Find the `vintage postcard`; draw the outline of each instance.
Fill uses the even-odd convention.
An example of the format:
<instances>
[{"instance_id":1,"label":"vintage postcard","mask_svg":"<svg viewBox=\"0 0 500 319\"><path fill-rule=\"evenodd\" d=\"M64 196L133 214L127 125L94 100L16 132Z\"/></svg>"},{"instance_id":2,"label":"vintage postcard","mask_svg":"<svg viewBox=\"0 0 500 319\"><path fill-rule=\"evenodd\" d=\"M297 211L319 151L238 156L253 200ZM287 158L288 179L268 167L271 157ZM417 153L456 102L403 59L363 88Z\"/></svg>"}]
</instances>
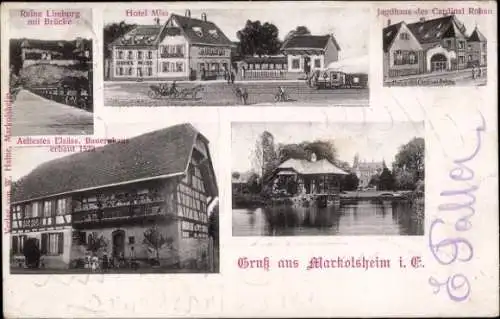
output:
<instances>
[{"instance_id":1,"label":"vintage postcard","mask_svg":"<svg viewBox=\"0 0 500 319\"><path fill-rule=\"evenodd\" d=\"M4 2L1 6L1 120L3 309L5 318L188 318L499 317L498 88L497 3L492 1L263 1L139 2L82 3Z\"/></svg>"}]
</instances>

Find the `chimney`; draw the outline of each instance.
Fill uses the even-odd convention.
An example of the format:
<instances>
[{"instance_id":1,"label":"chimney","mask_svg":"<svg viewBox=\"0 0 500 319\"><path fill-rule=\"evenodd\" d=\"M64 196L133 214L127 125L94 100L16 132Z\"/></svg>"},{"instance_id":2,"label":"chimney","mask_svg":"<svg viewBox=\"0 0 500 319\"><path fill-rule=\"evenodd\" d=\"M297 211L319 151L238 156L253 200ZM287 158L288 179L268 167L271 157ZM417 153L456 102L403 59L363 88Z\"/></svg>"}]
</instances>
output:
<instances>
[{"instance_id":1,"label":"chimney","mask_svg":"<svg viewBox=\"0 0 500 319\"><path fill-rule=\"evenodd\" d=\"M389 18L387 21L387 26L390 26L391 25L391 21Z\"/></svg>"},{"instance_id":2,"label":"chimney","mask_svg":"<svg viewBox=\"0 0 500 319\"><path fill-rule=\"evenodd\" d=\"M420 20L420 22L425 22L425 17L421 17Z\"/></svg>"},{"instance_id":3,"label":"chimney","mask_svg":"<svg viewBox=\"0 0 500 319\"><path fill-rule=\"evenodd\" d=\"M207 18L206 13L202 13L201 16L201 20L206 22L207 20Z\"/></svg>"},{"instance_id":4,"label":"chimney","mask_svg":"<svg viewBox=\"0 0 500 319\"><path fill-rule=\"evenodd\" d=\"M185 12L185 16L189 18L191 17L191 12L188 8Z\"/></svg>"}]
</instances>

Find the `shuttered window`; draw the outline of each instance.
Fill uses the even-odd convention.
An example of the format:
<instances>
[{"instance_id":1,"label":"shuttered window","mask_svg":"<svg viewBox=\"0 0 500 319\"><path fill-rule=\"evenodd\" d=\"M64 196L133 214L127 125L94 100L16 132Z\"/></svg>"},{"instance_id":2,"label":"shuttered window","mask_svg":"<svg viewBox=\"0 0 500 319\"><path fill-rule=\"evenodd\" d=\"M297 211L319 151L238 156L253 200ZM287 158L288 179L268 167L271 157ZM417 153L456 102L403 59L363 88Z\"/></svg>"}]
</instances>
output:
<instances>
[{"instance_id":1,"label":"shuttered window","mask_svg":"<svg viewBox=\"0 0 500 319\"><path fill-rule=\"evenodd\" d=\"M13 254L18 254L19 252L19 240L17 236L13 236L12 239L12 248Z\"/></svg>"},{"instance_id":2,"label":"shuttered window","mask_svg":"<svg viewBox=\"0 0 500 319\"><path fill-rule=\"evenodd\" d=\"M58 255L63 254L64 250L64 234L62 233L43 233L41 239L41 253L47 255Z\"/></svg>"},{"instance_id":3,"label":"shuttered window","mask_svg":"<svg viewBox=\"0 0 500 319\"><path fill-rule=\"evenodd\" d=\"M48 236L48 234L42 234L41 237L41 254L43 255L47 254Z\"/></svg>"}]
</instances>

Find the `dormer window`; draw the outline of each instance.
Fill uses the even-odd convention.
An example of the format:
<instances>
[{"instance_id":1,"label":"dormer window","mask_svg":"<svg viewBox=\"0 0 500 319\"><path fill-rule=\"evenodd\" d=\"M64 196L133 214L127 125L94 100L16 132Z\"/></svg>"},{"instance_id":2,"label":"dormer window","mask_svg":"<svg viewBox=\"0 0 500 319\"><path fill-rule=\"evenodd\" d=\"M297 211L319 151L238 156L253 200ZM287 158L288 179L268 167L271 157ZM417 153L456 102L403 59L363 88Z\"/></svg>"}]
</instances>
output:
<instances>
[{"instance_id":1,"label":"dormer window","mask_svg":"<svg viewBox=\"0 0 500 319\"><path fill-rule=\"evenodd\" d=\"M192 28L195 33L200 37L203 37L203 32L201 28L202 27L194 27Z\"/></svg>"},{"instance_id":2,"label":"dormer window","mask_svg":"<svg viewBox=\"0 0 500 319\"><path fill-rule=\"evenodd\" d=\"M438 23L440 24L436 27L439 29L442 27L442 23Z\"/></svg>"},{"instance_id":3,"label":"dormer window","mask_svg":"<svg viewBox=\"0 0 500 319\"><path fill-rule=\"evenodd\" d=\"M418 32L422 32L424 27L422 26L424 25L421 25L418 30L420 31Z\"/></svg>"},{"instance_id":4,"label":"dormer window","mask_svg":"<svg viewBox=\"0 0 500 319\"><path fill-rule=\"evenodd\" d=\"M219 36L218 32L216 31L218 30L212 29L214 30L209 30L209 34L214 38L218 38Z\"/></svg>"},{"instance_id":5,"label":"dormer window","mask_svg":"<svg viewBox=\"0 0 500 319\"><path fill-rule=\"evenodd\" d=\"M392 32L393 31L390 31L386 33L386 36L389 37L391 36Z\"/></svg>"},{"instance_id":6,"label":"dormer window","mask_svg":"<svg viewBox=\"0 0 500 319\"><path fill-rule=\"evenodd\" d=\"M440 37L442 33L439 31L438 33L437 31L436 37Z\"/></svg>"}]
</instances>

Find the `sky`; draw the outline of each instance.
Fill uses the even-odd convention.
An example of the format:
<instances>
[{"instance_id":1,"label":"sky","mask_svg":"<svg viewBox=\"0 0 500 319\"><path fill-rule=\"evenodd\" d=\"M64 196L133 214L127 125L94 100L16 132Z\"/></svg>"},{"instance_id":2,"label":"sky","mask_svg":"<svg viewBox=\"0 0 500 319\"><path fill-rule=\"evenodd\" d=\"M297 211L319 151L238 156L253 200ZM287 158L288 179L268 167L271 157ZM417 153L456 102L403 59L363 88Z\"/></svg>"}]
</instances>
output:
<instances>
[{"instance_id":1,"label":"sky","mask_svg":"<svg viewBox=\"0 0 500 319\"><path fill-rule=\"evenodd\" d=\"M252 169L251 157L258 137L263 131L267 130L274 136L275 144L282 143L299 143L304 141L327 140L333 139L338 151L338 158L352 165L354 156L358 152L360 161L385 161L389 167L394 160L400 146L408 142L415 137L424 137L425 132L423 122L366 123L278 123L269 122L265 123L232 123L232 171L245 172Z\"/></svg>"},{"instance_id":2,"label":"sky","mask_svg":"<svg viewBox=\"0 0 500 319\"><path fill-rule=\"evenodd\" d=\"M333 33L341 48L341 58L362 56L368 54L368 50L370 23L369 11L356 8L343 8L321 7L312 8L301 6L287 5L271 6L266 4L266 8L257 8L253 5L246 3L247 7L243 8L219 9L207 9L181 8L177 6L170 11L168 4L158 7L175 14L184 15L186 9L191 9L191 17L200 18L202 12L206 13L208 21L214 22L230 40L237 41L236 32L243 28L247 20L273 23L279 29L279 37L281 41L287 33L300 25L304 25L314 34L321 35ZM125 12L127 8L123 6L123 10L107 10L104 14L104 24L125 21L129 23L144 24L154 24L154 16L126 18ZM160 19L162 24L167 20L168 16ZM255 4L262 6L263 2Z\"/></svg>"},{"instance_id":3,"label":"sky","mask_svg":"<svg viewBox=\"0 0 500 319\"><path fill-rule=\"evenodd\" d=\"M54 159L69 155L72 153L63 153L49 152L48 148L32 147L14 147L12 155L12 169L11 176L13 181L17 180L30 172L39 165ZM106 136L93 136L93 138L105 137L110 138L129 138L153 131L165 128L172 125L181 123L171 123L171 124L151 122L152 123L119 123L108 125ZM205 123L190 123L209 140L209 150L211 154L216 176L219 176L218 169L218 151L219 129L217 124Z\"/></svg>"},{"instance_id":4,"label":"sky","mask_svg":"<svg viewBox=\"0 0 500 319\"><path fill-rule=\"evenodd\" d=\"M67 12L79 12L81 16L77 19L75 18L71 18L73 23L64 25L43 25L44 18L48 16L47 9L38 9L33 11L41 12L43 15L41 19L41 25L29 25L27 24L29 20L33 20L33 18L23 17L20 9L14 9L10 10L9 21L9 34L10 38L29 38L43 40L72 40L78 37L87 38L94 38L92 23L92 10L87 8L88 9L55 9L55 11L59 11L63 10ZM24 10L25 12L29 12L31 10ZM47 8L50 14L51 9Z\"/></svg>"},{"instance_id":5,"label":"sky","mask_svg":"<svg viewBox=\"0 0 500 319\"><path fill-rule=\"evenodd\" d=\"M456 15L459 21L461 21L465 26L467 35L471 34L476 26L477 26L482 33L488 38L486 26L492 23L484 16L478 15ZM404 21L408 24L418 22L421 17L419 16L393 16L391 17L384 17L385 23L386 25L389 19L391 24L395 24ZM424 17L428 20L435 19L443 16L441 15L430 14L430 15Z\"/></svg>"}]
</instances>

